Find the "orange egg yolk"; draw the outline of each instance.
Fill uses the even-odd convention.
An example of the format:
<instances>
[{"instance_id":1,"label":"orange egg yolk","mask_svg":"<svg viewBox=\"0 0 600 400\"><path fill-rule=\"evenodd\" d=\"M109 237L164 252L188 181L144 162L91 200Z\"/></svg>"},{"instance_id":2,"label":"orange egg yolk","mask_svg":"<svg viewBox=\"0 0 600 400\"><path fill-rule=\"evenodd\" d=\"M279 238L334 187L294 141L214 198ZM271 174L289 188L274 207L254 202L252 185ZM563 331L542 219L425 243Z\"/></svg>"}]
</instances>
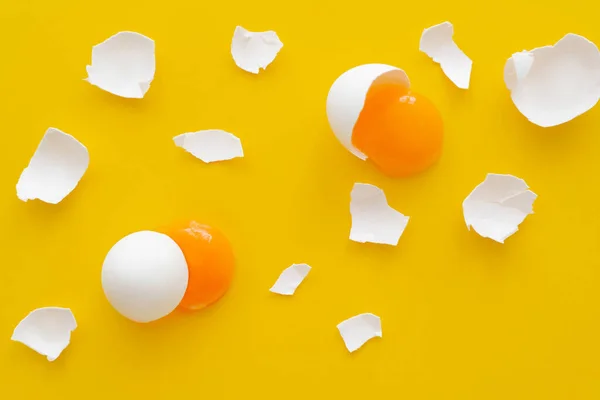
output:
<instances>
[{"instance_id":1,"label":"orange egg yolk","mask_svg":"<svg viewBox=\"0 0 600 400\"><path fill-rule=\"evenodd\" d=\"M197 310L205 307L216 301L223 296L229 287L233 277L235 260L232 248L227 238L219 231L211 226L200 224L194 220L186 223L173 225L162 231L173 239L180 247L186 259L189 271L188 285L183 298L178 307L189 310Z\"/></svg>"},{"instance_id":2,"label":"orange egg yolk","mask_svg":"<svg viewBox=\"0 0 600 400\"><path fill-rule=\"evenodd\" d=\"M372 83L367 93L364 105L352 132L352 144L364 154L384 173L393 177L408 176L425 170L437 161L441 155L443 138L443 124L441 116L436 107L426 98L409 90L408 82L398 78L394 70L380 76Z\"/></svg>"}]
</instances>

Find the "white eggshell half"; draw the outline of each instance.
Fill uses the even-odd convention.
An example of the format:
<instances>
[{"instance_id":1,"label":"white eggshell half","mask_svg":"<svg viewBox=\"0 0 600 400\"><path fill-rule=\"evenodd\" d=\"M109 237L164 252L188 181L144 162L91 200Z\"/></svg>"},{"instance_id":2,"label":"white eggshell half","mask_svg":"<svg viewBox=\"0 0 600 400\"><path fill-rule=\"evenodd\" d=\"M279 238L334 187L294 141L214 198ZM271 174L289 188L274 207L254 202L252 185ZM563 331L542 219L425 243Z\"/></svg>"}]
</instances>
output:
<instances>
[{"instance_id":1,"label":"white eggshell half","mask_svg":"<svg viewBox=\"0 0 600 400\"><path fill-rule=\"evenodd\" d=\"M383 74L392 71L399 71L398 79L404 80L409 84L408 76L399 68L383 64L365 64L353 68L343 73L333 84L328 94L326 106L328 121L335 135L345 148L353 154L363 160L367 160L367 156L354 147L351 139L354 126L364 106L366 95L373 81Z\"/></svg>"},{"instance_id":2,"label":"white eggshell half","mask_svg":"<svg viewBox=\"0 0 600 400\"><path fill-rule=\"evenodd\" d=\"M600 99L600 52L594 43L579 35L567 34L553 46L547 46L513 54L505 64L504 73L505 84L511 92L512 101L520 112L533 123L542 127L551 127L567 122L591 109Z\"/></svg>"},{"instance_id":3,"label":"white eggshell half","mask_svg":"<svg viewBox=\"0 0 600 400\"><path fill-rule=\"evenodd\" d=\"M140 231L124 237L111 248L106 257L102 269L102 286L109 303L122 315L134 321L144 323L159 319L171 313L178 305L182 299L187 288L189 272L185 258L180 248L169 236L151 231Z\"/></svg>"}]
</instances>

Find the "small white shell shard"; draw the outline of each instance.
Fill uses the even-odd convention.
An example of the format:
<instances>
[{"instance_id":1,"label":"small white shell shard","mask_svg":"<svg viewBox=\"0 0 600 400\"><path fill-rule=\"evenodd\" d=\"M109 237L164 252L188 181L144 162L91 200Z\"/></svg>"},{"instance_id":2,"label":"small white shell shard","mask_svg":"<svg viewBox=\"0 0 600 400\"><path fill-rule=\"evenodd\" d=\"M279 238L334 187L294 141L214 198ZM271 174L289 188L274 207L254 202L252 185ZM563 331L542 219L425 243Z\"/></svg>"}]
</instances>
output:
<instances>
[{"instance_id":1,"label":"small white shell shard","mask_svg":"<svg viewBox=\"0 0 600 400\"><path fill-rule=\"evenodd\" d=\"M357 242L364 243L369 242L396 246L409 221L409 217L403 215L403 214L389 206L384 191L374 185L359 183L355 183L351 193L350 211L352 219L352 224L350 234L350 240Z\"/></svg>"},{"instance_id":2,"label":"small white shell shard","mask_svg":"<svg viewBox=\"0 0 600 400\"><path fill-rule=\"evenodd\" d=\"M17 326L14 330L11 340L19 342L39 353L47 357L48 361L54 361L70 343L71 332L78 327L73 314L70 309L66 308L52 307L46 307L37 309L29 313Z\"/></svg>"},{"instance_id":3,"label":"small white shell shard","mask_svg":"<svg viewBox=\"0 0 600 400\"><path fill-rule=\"evenodd\" d=\"M332 85L328 94L326 105L326 110L328 121L333 132L342 145L355 156L363 160L367 160L367 156L354 147L352 143L352 135L354 127L363 108L366 98L367 93L373 82L382 75L392 71L396 71L393 79L404 82L408 86L410 86L409 78L403 70L389 65L381 64L365 64L353 68L340 75Z\"/></svg>"},{"instance_id":4,"label":"small white shell shard","mask_svg":"<svg viewBox=\"0 0 600 400\"><path fill-rule=\"evenodd\" d=\"M244 156L242 145L240 139L234 135L223 130L212 129L182 134L172 138L176 146L182 148L197 158L206 163L228 160Z\"/></svg>"},{"instance_id":5,"label":"small white shell shard","mask_svg":"<svg viewBox=\"0 0 600 400\"><path fill-rule=\"evenodd\" d=\"M570 33L566 35L553 46L547 46L513 54L504 65L504 80L507 87L511 92L511 99L519 111L531 122L542 127L551 127L567 122L584 113L596 105L600 97L600 53L596 45L584 37Z\"/></svg>"},{"instance_id":6,"label":"small white shell shard","mask_svg":"<svg viewBox=\"0 0 600 400\"><path fill-rule=\"evenodd\" d=\"M456 44L453 40L453 25L449 22L445 22L425 29L422 34L420 41L420 50L426 54L440 65L445 75L458 87L462 89L468 89L472 67L472 61Z\"/></svg>"},{"instance_id":7,"label":"small white shell shard","mask_svg":"<svg viewBox=\"0 0 600 400\"><path fill-rule=\"evenodd\" d=\"M338 324L337 327L349 352L353 352L361 347L369 340L375 337L382 337L382 329L380 317L370 313L363 313L350 318Z\"/></svg>"},{"instance_id":8,"label":"small white shell shard","mask_svg":"<svg viewBox=\"0 0 600 400\"><path fill-rule=\"evenodd\" d=\"M265 70L268 65L272 63L283 46L275 31L255 32L251 32L238 25L235 29L231 45L231 53L235 63L240 68L251 73L258 74L260 69Z\"/></svg>"},{"instance_id":9,"label":"small white shell shard","mask_svg":"<svg viewBox=\"0 0 600 400\"><path fill-rule=\"evenodd\" d=\"M283 295L293 295L298 287L311 270L311 267L307 264L301 263L303 264L294 264L282 271L282 272L277 280L270 290L271 292Z\"/></svg>"},{"instance_id":10,"label":"small white shell shard","mask_svg":"<svg viewBox=\"0 0 600 400\"><path fill-rule=\"evenodd\" d=\"M17 196L23 201L38 199L47 203L56 204L63 200L75 188L89 166L89 154L87 148L74 137L55 128L48 128L37 148L28 165L21 174L16 186Z\"/></svg>"},{"instance_id":11,"label":"small white shell shard","mask_svg":"<svg viewBox=\"0 0 600 400\"><path fill-rule=\"evenodd\" d=\"M529 214L533 214L533 204L538 195L529 190L524 180L511 175L493 174L489 173L483 182L476 187L463 202L463 212L466 224L468 229L473 228L479 235L502 243L513 234L518 231L518 227Z\"/></svg>"},{"instance_id":12,"label":"small white shell shard","mask_svg":"<svg viewBox=\"0 0 600 400\"><path fill-rule=\"evenodd\" d=\"M88 75L86 79L89 83L115 95L127 98L143 98L155 76L155 43L152 39L135 32L123 31L92 47L92 63L86 67Z\"/></svg>"}]
</instances>

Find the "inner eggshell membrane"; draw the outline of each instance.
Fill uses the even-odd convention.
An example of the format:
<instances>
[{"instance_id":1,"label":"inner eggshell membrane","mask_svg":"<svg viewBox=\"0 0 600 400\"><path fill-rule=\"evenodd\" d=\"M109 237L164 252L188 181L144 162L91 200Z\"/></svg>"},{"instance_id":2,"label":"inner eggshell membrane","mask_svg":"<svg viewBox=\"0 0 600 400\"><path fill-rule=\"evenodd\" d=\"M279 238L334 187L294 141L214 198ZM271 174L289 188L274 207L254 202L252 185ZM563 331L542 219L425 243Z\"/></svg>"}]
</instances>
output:
<instances>
[{"instance_id":1,"label":"inner eggshell membrane","mask_svg":"<svg viewBox=\"0 0 600 400\"><path fill-rule=\"evenodd\" d=\"M425 170L437 161L441 155L443 140L443 121L437 108L425 97L410 91L410 84L405 73L400 70L392 70L377 77L372 83L366 95L364 104L352 132L352 144L363 153L384 173L393 177L408 176Z\"/></svg>"}]
</instances>

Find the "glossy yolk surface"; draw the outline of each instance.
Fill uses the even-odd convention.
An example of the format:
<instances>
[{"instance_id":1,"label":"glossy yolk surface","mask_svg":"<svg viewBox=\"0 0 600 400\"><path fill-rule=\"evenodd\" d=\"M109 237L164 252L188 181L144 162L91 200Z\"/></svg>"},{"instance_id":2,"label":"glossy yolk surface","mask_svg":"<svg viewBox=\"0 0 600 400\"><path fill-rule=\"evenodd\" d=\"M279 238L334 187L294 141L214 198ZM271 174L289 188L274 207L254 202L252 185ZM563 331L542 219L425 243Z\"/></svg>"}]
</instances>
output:
<instances>
[{"instance_id":1,"label":"glossy yolk surface","mask_svg":"<svg viewBox=\"0 0 600 400\"><path fill-rule=\"evenodd\" d=\"M441 154L443 138L443 124L441 116L435 106L426 98L410 91L407 82L395 78L394 70L380 76L373 82L367 93L364 106L353 129L352 138L353 145L370 159L385 174L395 177L411 175L423 171L437 161Z\"/></svg>"},{"instance_id":2,"label":"glossy yolk surface","mask_svg":"<svg viewBox=\"0 0 600 400\"><path fill-rule=\"evenodd\" d=\"M221 232L214 228L194 221L174 225L162 230L166 234L172 238L180 247L188 264L189 273L188 286L179 307L184 309L195 310L203 308L216 301L223 296L229 287L233 277L235 260L232 248L228 240Z\"/></svg>"}]
</instances>

